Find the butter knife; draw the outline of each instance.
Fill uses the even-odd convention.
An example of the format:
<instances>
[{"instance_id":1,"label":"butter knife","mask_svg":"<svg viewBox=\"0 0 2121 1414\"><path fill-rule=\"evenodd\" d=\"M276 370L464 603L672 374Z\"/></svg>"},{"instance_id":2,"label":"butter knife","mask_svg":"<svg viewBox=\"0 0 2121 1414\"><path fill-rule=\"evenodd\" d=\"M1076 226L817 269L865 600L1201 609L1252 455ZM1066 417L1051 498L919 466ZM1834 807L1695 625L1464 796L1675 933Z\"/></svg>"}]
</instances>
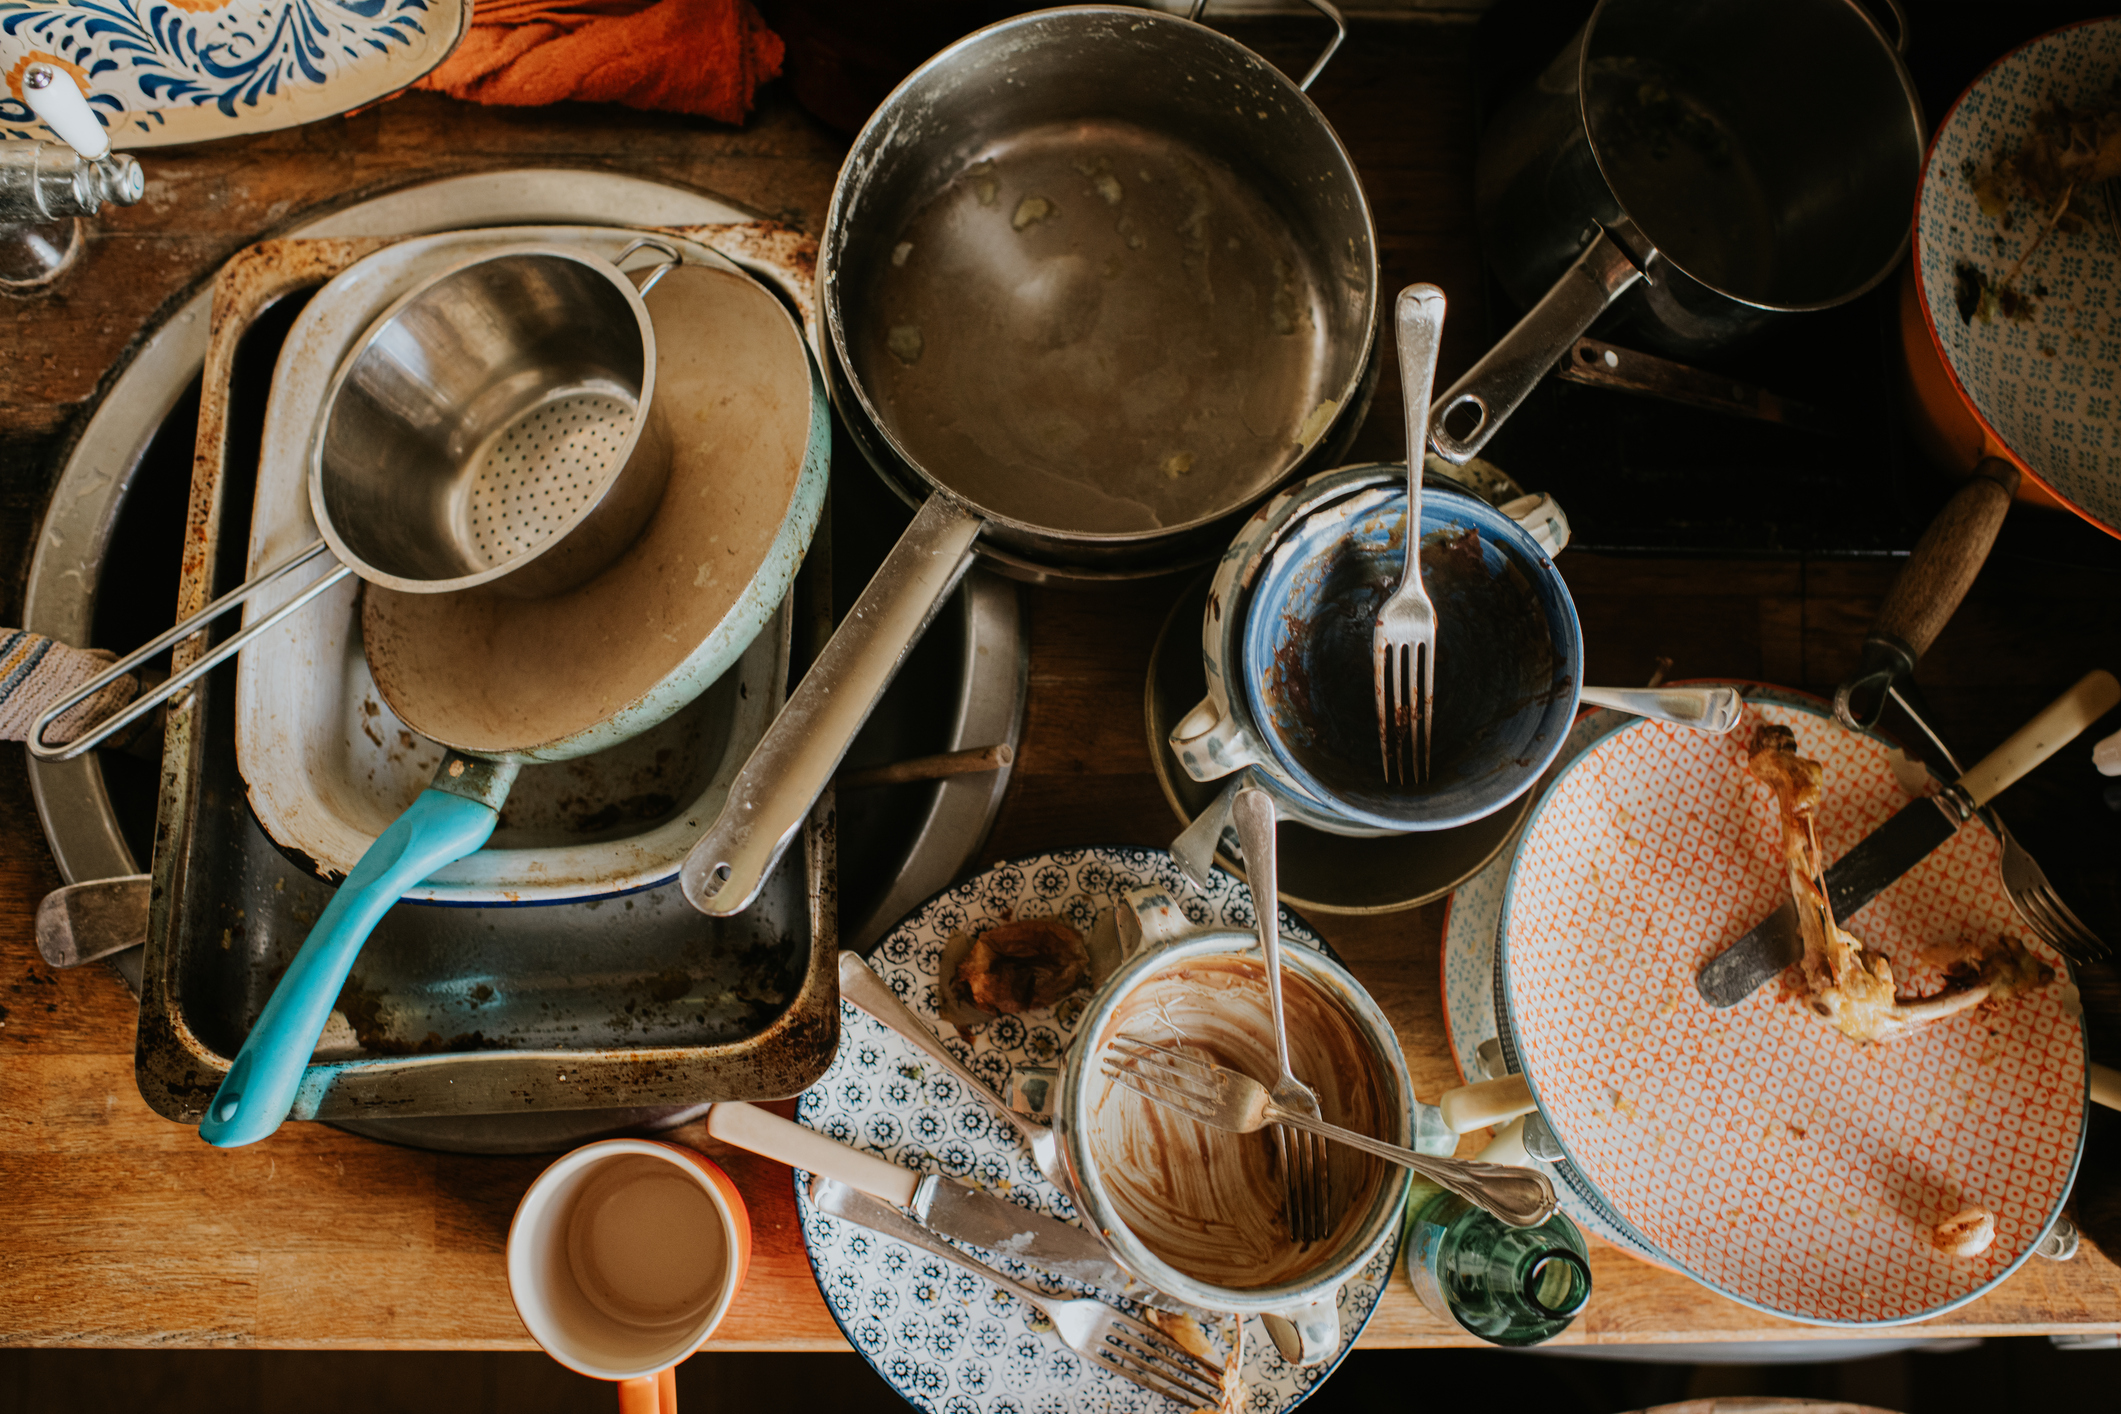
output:
<instances>
[{"instance_id":1,"label":"butter knife","mask_svg":"<svg viewBox=\"0 0 2121 1414\"><path fill-rule=\"evenodd\" d=\"M939 1175L917 1173L743 1102L715 1103L704 1121L708 1133L723 1142L834 1180L901 1210L940 1236L1032 1265L1064 1279L1198 1319L1214 1319L1208 1313L1162 1294L1132 1278L1092 1232Z\"/></svg>"},{"instance_id":2,"label":"butter knife","mask_svg":"<svg viewBox=\"0 0 2121 1414\"><path fill-rule=\"evenodd\" d=\"M1825 879L1834 919L1841 925L1951 837L1989 801L2041 764L2121 701L2121 683L2104 670L2094 670L1938 795L1913 799L1826 870ZM1785 896L1769 916L1700 968L1696 975L1697 990L1711 1007L1733 1006L1803 955L1803 939L1793 900Z\"/></svg>"}]
</instances>

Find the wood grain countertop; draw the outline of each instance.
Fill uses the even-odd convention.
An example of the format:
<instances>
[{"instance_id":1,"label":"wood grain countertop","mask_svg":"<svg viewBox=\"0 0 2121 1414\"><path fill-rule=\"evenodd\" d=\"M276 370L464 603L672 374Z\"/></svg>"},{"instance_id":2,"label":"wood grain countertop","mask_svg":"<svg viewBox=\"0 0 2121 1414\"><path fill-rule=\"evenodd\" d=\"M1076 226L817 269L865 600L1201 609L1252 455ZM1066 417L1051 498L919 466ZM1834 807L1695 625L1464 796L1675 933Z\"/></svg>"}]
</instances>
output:
<instances>
[{"instance_id":1,"label":"wood grain countertop","mask_svg":"<svg viewBox=\"0 0 2121 1414\"><path fill-rule=\"evenodd\" d=\"M223 1153L149 1112L133 1086L134 1002L116 975L100 965L56 973L38 960L31 925L38 899L61 882L41 833L20 752L9 747L0 765L0 1343L58 1345L427 1348L529 1348L505 1289L502 1248L512 1208L544 1160L437 1155L382 1145L314 1124L291 1124L266 1143ZM218 146L147 152L148 199L99 221L89 255L54 294L14 303L0 362L0 606L18 624L27 554L69 439L140 336L236 250L310 212L436 175L516 165L597 165L709 190L817 230L844 144L773 91L742 131L593 107L512 113L413 94L349 118ZM1032 655L1027 723L1013 783L987 857L1098 843L1167 844L1177 827L1151 773L1139 704L1155 631L1182 586L1169 582L1098 593L1026 592ZM1731 676L1830 690L1852 663L1892 563L1607 560L1573 553L1562 561L1584 621L1591 681L1642 682L1663 655L1681 676ZM1481 280L1470 220L1473 123L1466 26L1425 23L1363 29L1315 94L1356 155L1376 210L1387 290L1419 277L1443 285L1457 303L1443 361L1447 378L1471 361ZM2121 667L2121 629L2109 576L2018 560L1993 565L1924 665L1923 678L1947 732L1983 751L2090 665ZM2090 1240L2071 1263L2033 1261L1989 1296L1917 1330L1933 1337L2121 1330L2121 1157L2113 1114L2098 1113L2075 1211ZM721 1154L750 1202L757 1242L750 1279L714 1343L748 1349L844 1349L812 1281L785 1168L742 1154ZM1443 907L1386 916L1312 918L1393 1018L1422 1098L1458 1082L1441 1030L1438 960ZM1595 1300L1563 1340L1595 1343L1777 1340L1837 1335L1764 1317L1677 1276L1594 1243ZM1371 1346L1466 1344L1395 1281L1361 1342ZM2096 1054L2121 1058L2113 972L2092 968L2084 980ZM1401 455L1397 384L1389 373L1355 459Z\"/></svg>"}]
</instances>

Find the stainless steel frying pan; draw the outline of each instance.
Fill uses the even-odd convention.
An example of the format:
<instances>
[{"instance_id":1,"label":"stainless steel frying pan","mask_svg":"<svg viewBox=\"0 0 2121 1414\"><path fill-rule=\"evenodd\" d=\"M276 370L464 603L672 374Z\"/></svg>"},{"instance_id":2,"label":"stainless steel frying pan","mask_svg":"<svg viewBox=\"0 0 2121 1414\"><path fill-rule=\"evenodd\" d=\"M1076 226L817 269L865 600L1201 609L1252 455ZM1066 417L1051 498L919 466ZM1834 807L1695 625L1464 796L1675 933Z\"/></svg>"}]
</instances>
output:
<instances>
[{"instance_id":1,"label":"stainless steel frying pan","mask_svg":"<svg viewBox=\"0 0 2121 1414\"><path fill-rule=\"evenodd\" d=\"M682 870L686 897L708 914L736 914L751 902L896 668L969 563L975 540L1045 563L1115 569L1168 559L1175 544L1271 493L1358 392L1374 332L1376 261L1370 214L1347 152L1300 87L1248 49L1192 21L1133 8L1081 7L1032 13L979 31L927 61L881 105L854 143L829 208L818 277L827 326L859 414L924 486L924 506L736 780L727 805Z\"/></svg>"}]
</instances>

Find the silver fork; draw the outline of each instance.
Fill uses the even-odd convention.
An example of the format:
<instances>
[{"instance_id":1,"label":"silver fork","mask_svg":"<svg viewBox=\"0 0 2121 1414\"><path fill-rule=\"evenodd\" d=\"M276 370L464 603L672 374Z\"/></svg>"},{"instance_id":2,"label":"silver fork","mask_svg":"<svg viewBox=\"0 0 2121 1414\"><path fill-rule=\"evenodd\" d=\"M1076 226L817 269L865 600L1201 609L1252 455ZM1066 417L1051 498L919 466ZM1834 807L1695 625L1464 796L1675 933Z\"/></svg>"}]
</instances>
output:
<instances>
[{"instance_id":1,"label":"silver fork","mask_svg":"<svg viewBox=\"0 0 2121 1414\"><path fill-rule=\"evenodd\" d=\"M1998 830L2004 849L2001 868L2008 895L2025 923L2073 962L2102 961L2110 956L2110 947L2078 918L2052 887L2037 862L2017 841L1992 808L1988 815Z\"/></svg>"},{"instance_id":2,"label":"silver fork","mask_svg":"<svg viewBox=\"0 0 2121 1414\"><path fill-rule=\"evenodd\" d=\"M1268 986L1279 1075L1269 1093L1274 1105L1318 1120L1323 1117L1315 1093L1294 1075L1290 1063L1283 1004L1278 915L1276 816L1272 799L1263 789L1248 786L1237 793L1233 809L1253 900ZM1303 1244L1325 1241L1331 1229L1330 1167L1323 1140L1311 1132L1277 1125L1275 1137L1284 1177L1286 1215L1292 1239Z\"/></svg>"},{"instance_id":3,"label":"silver fork","mask_svg":"<svg viewBox=\"0 0 2121 1414\"><path fill-rule=\"evenodd\" d=\"M1429 411L1445 309L1444 293L1434 285L1416 284L1401 291L1396 302L1396 326L1408 436L1408 485L1404 567L1400 583L1379 610L1373 633L1373 668L1383 770L1387 784L1407 785L1421 782L1429 776L1436 650L1437 618L1420 573L1422 489Z\"/></svg>"},{"instance_id":4,"label":"silver fork","mask_svg":"<svg viewBox=\"0 0 2121 1414\"><path fill-rule=\"evenodd\" d=\"M1252 1133L1269 1123L1293 1125L1415 1171L1514 1227L1536 1227L1552 1217L1559 1204L1547 1175L1535 1170L1428 1156L1284 1109L1273 1103L1266 1086L1238 1072L1200 1060L1170 1047L1119 1036L1109 1043L1102 1058L1102 1072L1121 1085L1203 1124L1237 1133Z\"/></svg>"},{"instance_id":5,"label":"silver fork","mask_svg":"<svg viewBox=\"0 0 2121 1414\"><path fill-rule=\"evenodd\" d=\"M2035 859L2017 841L1992 805L1984 814L1995 827L2003 848L2001 871L2008 895L2025 925L2074 963L2104 960L2112 954L2107 944L2081 921L2055 891ZM1896 686L1888 689L1893 700L1932 743L1956 776L1965 773L1951 751Z\"/></svg>"},{"instance_id":6,"label":"silver fork","mask_svg":"<svg viewBox=\"0 0 2121 1414\"><path fill-rule=\"evenodd\" d=\"M1189 1352L1161 1332L1093 1298L1065 1299L1044 1294L967 1255L892 1207L821 1174L812 1179L811 1197L820 1210L922 1249L968 1271L1021 1300L1045 1316L1064 1345L1081 1356L1149 1390L1189 1407L1212 1408L1221 1403L1221 1370Z\"/></svg>"}]
</instances>

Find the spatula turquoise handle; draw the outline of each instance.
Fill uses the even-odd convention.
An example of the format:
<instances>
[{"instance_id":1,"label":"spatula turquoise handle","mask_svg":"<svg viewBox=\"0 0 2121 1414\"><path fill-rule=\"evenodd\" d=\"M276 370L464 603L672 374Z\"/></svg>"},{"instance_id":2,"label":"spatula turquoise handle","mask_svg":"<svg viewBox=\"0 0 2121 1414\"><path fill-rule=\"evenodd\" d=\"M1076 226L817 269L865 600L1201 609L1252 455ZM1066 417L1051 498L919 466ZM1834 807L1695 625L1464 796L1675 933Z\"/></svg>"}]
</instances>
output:
<instances>
[{"instance_id":1,"label":"spatula turquoise handle","mask_svg":"<svg viewBox=\"0 0 2121 1414\"><path fill-rule=\"evenodd\" d=\"M448 788L458 783L439 778L364 853L319 918L270 997L209 1106L199 1132L204 1141L222 1148L246 1145L269 1137L288 1116L305 1070L353 964L374 927L403 894L441 868L478 850L495 830L500 800L486 793L460 794ZM516 768L445 758L443 774L457 764L462 775L502 773L511 781ZM505 799L506 781L497 794Z\"/></svg>"}]
</instances>

